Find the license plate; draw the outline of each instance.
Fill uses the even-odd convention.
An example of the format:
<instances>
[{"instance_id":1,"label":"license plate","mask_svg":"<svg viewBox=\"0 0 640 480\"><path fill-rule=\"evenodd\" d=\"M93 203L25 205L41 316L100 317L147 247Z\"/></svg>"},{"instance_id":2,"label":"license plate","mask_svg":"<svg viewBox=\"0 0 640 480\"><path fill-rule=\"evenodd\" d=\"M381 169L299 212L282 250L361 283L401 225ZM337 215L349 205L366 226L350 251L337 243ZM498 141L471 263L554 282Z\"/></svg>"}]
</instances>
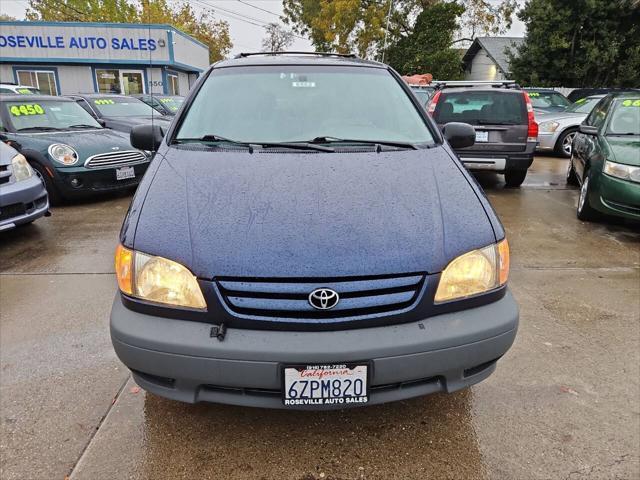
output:
<instances>
[{"instance_id":1,"label":"license plate","mask_svg":"<svg viewBox=\"0 0 640 480\"><path fill-rule=\"evenodd\" d=\"M476 131L476 142L488 142L488 133L490 132L484 131Z\"/></svg>"},{"instance_id":2,"label":"license plate","mask_svg":"<svg viewBox=\"0 0 640 480\"><path fill-rule=\"evenodd\" d=\"M125 167L117 168L116 171L116 180L122 180L131 178L135 178L135 174L134 167L130 166L131 167Z\"/></svg>"},{"instance_id":3,"label":"license plate","mask_svg":"<svg viewBox=\"0 0 640 480\"><path fill-rule=\"evenodd\" d=\"M368 402L367 380L368 366L360 364L337 364L335 365L322 365L288 366L284 368L284 394L283 403L287 406L302 406L306 405L313 406L363 404Z\"/></svg>"}]
</instances>

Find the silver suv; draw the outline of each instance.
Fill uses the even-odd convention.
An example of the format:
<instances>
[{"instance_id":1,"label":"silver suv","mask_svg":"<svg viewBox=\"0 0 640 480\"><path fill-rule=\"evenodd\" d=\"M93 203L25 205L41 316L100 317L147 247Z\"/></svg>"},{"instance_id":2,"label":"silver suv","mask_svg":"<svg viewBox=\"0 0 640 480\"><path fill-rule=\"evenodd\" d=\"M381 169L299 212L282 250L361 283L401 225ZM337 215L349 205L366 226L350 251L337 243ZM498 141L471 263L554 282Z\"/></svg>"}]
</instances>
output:
<instances>
[{"instance_id":1,"label":"silver suv","mask_svg":"<svg viewBox=\"0 0 640 480\"><path fill-rule=\"evenodd\" d=\"M517 187L521 185L533 160L537 143L538 129L529 95L512 81L502 82L441 82L436 87L436 92L432 95L428 110L440 128L450 122L460 122L473 125L476 131L475 144L469 147L454 149L465 166L470 170L488 170L504 174L506 185L510 187Z\"/></svg>"}]
</instances>

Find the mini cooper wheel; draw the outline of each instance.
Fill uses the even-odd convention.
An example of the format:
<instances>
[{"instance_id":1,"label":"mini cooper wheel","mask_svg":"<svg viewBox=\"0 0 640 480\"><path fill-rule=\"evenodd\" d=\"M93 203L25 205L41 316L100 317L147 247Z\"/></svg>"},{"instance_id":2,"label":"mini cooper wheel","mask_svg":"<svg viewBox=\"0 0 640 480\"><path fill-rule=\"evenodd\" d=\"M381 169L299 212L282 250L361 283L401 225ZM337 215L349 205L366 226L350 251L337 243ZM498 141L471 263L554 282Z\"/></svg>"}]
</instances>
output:
<instances>
[{"instance_id":1,"label":"mini cooper wheel","mask_svg":"<svg viewBox=\"0 0 640 480\"><path fill-rule=\"evenodd\" d=\"M33 162L35 163L30 163L35 173L40 179L44 184L47 191L49 202L52 206L58 205L63 202L63 197L44 168L40 164Z\"/></svg>"},{"instance_id":2,"label":"mini cooper wheel","mask_svg":"<svg viewBox=\"0 0 640 480\"><path fill-rule=\"evenodd\" d=\"M583 221L591 221L596 220L598 216L598 212L592 208L589 202L589 189L590 187L589 172L587 171L581 187L578 201L577 210L577 218Z\"/></svg>"}]
</instances>

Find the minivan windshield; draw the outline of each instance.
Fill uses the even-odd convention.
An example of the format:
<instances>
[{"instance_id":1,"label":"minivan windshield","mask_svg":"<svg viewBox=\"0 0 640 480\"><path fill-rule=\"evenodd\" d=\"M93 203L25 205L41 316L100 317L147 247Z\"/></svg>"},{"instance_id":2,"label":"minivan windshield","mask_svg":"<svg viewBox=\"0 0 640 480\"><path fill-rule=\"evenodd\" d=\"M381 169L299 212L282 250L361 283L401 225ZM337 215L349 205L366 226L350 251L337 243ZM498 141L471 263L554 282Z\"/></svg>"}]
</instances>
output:
<instances>
[{"instance_id":1,"label":"minivan windshield","mask_svg":"<svg viewBox=\"0 0 640 480\"><path fill-rule=\"evenodd\" d=\"M150 106L139 99L131 97L106 96L104 97L93 97L89 99L91 105L101 116L110 117L129 117L158 115L158 112Z\"/></svg>"},{"instance_id":2,"label":"minivan windshield","mask_svg":"<svg viewBox=\"0 0 640 480\"><path fill-rule=\"evenodd\" d=\"M434 142L428 126L409 96L394 77L386 69L363 67L290 65L218 68L212 71L190 106L176 136L176 141L198 139L212 135L241 142L258 143L308 142L318 138L353 139L368 141L404 142L414 144Z\"/></svg>"},{"instance_id":3,"label":"minivan windshield","mask_svg":"<svg viewBox=\"0 0 640 480\"><path fill-rule=\"evenodd\" d=\"M68 130L88 128L98 129L102 128L91 115L76 103L72 101L50 100L31 100L27 98L20 101L7 101L3 105L7 112L15 131L62 130Z\"/></svg>"}]
</instances>

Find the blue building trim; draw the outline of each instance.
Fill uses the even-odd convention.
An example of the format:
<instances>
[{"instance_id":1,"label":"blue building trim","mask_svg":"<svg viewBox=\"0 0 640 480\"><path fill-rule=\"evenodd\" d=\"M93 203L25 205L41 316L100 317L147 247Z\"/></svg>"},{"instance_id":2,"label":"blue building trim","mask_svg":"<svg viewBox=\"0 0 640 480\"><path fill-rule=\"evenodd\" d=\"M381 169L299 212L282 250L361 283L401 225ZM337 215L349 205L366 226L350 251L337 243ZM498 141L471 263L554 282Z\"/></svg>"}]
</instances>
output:
<instances>
[{"instance_id":1,"label":"blue building trim","mask_svg":"<svg viewBox=\"0 0 640 480\"><path fill-rule=\"evenodd\" d=\"M49 58L43 57L39 58L11 57L2 57L0 63L14 63L37 64L43 64L54 63L60 65L64 64L73 65L83 64L88 65L119 65L121 69L123 65L134 65L138 67L145 66L149 68L157 68L166 66L189 73L200 73L204 71L200 68L188 65L178 62L173 62L162 60L158 61L154 60L150 62L146 60L124 60L102 59L85 59L63 58Z\"/></svg>"},{"instance_id":2,"label":"blue building trim","mask_svg":"<svg viewBox=\"0 0 640 480\"><path fill-rule=\"evenodd\" d=\"M173 32L172 30L168 30L167 33L168 48L169 56L169 61L172 63L176 62L175 61L174 49Z\"/></svg>"},{"instance_id":3,"label":"blue building trim","mask_svg":"<svg viewBox=\"0 0 640 480\"><path fill-rule=\"evenodd\" d=\"M140 24L122 23L100 22L58 22L36 21L29 21L28 24L31 25L65 27L84 27L115 28L138 29L166 30L171 31L204 48L209 48L205 44L197 40L185 33L168 24ZM24 21L0 21L0 29L2 25L15 26L23 26L28 22Z\"/></svg>"},{"instance_id":4,"label":"blue building trim","mask_svg":"<svg viewBox=\"0 0 640 480\"><path fill-rule=\"evenodd\" d=\"M61 95L61 88L59 76L57 67L38 65L24 64L26 65L14 66L12 68L14 80L15 84L19 84L17 71L50 71L54 73L54 77L56 85L56 89L57 95Z\"/></svg>"}]
</instances>

